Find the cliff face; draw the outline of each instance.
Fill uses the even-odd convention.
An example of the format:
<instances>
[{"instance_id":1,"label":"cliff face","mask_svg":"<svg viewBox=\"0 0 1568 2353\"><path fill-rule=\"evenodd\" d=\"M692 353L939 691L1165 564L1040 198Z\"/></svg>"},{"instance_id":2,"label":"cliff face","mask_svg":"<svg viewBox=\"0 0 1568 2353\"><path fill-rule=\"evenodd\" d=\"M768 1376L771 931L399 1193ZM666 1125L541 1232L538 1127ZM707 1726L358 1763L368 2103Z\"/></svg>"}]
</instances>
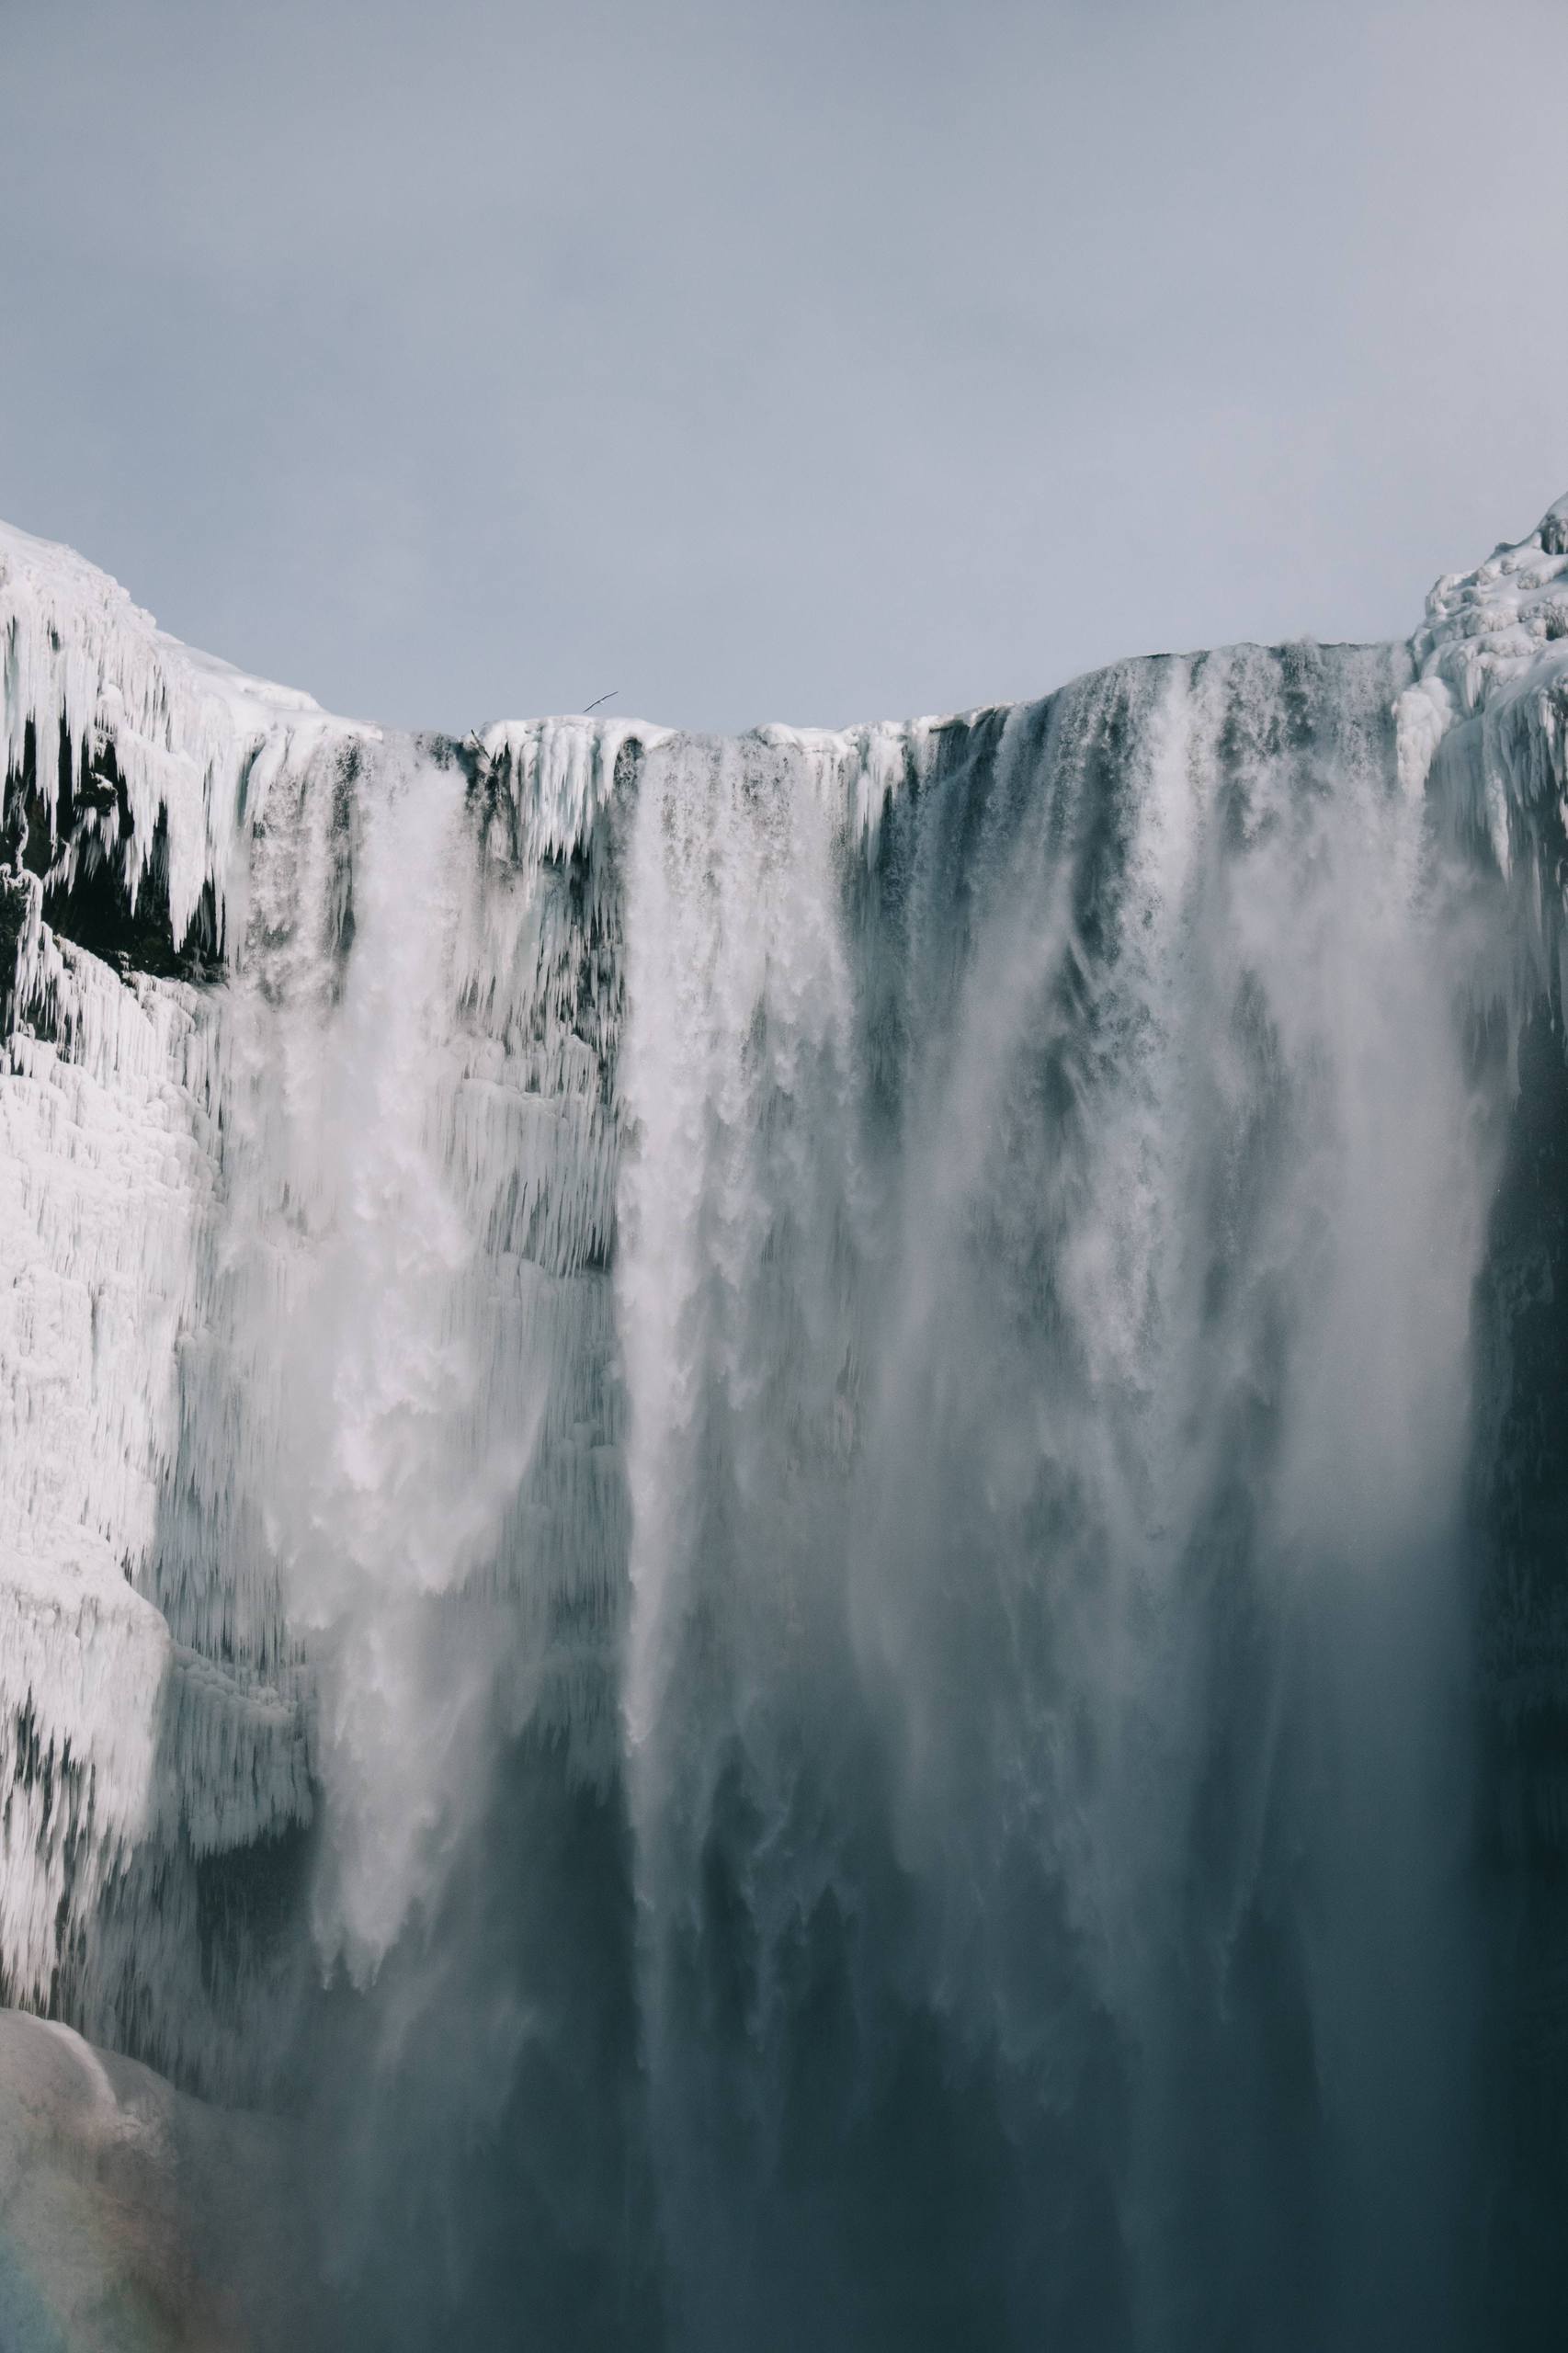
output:
<instances>
[{"instance_id":1,"label":"cliff face","mask_svg":"<svg viewBox=\"0 0 1568 2353\"><path fill-rule=\"evenodd\" d=\"M1561 1408L1568 529L1556 508L1535 535L1437 589L1409 646L1245 648L1117 665L1035 705L830 735L772 728L730 743L574 719L493 728L461 745L356 726L178 647L74 556L0 536L8 872L0 881L0 1970L5 1994L217 2098L308 2107L333 2341L710 2345L1369 2345L1528 2343L1554 2296L1565 1945Z\"/></svg>"}]
</instances>

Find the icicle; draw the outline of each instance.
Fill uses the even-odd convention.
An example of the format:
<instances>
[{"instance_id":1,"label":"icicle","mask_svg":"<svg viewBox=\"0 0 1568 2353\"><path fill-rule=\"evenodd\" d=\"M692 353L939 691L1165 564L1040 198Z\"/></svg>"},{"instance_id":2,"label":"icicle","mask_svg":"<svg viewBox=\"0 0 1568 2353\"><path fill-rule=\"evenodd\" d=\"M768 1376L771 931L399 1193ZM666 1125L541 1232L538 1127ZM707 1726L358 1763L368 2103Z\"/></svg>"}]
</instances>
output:
<instances>
[{"instance_id":1,"label":"icicle","mask_svg":"<svg viewBox=\"0 0 1568 2353\"><path fill-rule=\"evenodd\" d=\"M73 794L109 754L130 820L130 835L120 838L117 811L105 826L89 812L89 835L117 861L132 904L145 879L161 822L166 831L168 914L176 945L184 940L207 884L213 888L222 926L236 840L241 781L265 745L268 769L305 762L324 740L375 736L324 712L310 696L253 678L164 634L115 582L68 550L0 525L0 646L4 646L4 704L0 726L7 795L20 787L30 736L55 880L68 883L75 876L85 836L59 837L59 745Z\"/></svg>"}]
</instances>

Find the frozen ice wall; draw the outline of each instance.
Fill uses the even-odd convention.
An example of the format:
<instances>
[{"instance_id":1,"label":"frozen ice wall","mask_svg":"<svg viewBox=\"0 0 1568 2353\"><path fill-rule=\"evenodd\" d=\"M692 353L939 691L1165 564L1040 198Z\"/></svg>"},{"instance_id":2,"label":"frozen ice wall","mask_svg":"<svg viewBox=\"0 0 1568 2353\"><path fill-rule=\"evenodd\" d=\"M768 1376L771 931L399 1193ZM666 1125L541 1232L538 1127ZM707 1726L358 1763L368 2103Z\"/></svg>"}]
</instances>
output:
<instances>
[{"instance_id":1,"label":"frozen ice wall","mask_svg":"<svg viewBox=\"0 0 1568 2353\"><path fill-rule=\"evenodd\" d=\"M453 1803L502 1722L550 1722L589 1779L608 1771L616 1733L603 1654L623 1582L624 1503L613 1456L608 1266L616 1163L609 1062L619 1015L619 911L604 881L619 739L580 725L496 731L481 750L389 740L188 655L78 560L15 536L3 545L8 732L5 1128L5 1643L0 1679L8 1790L0 1964L7 1991L212 2092L275 2090L315 1978L337 1966L365 1980L438 1877Z\"/></svg>"},{"instance_id":2,"label":"frozen ice wall","mask_svg":"<svg viewBox=\"0 0 1568 2353\"><path fill-rule=\"evenodd\" d=\"M1535 535L1437 588L1409 647L1243 649L1119 665L1031 706L830 735L772 728L731 743L574 720L492 728L460 745L355 727L175 647L89 567L12 534L0 542L11 871L1 879L0 1738L0 1960L6 1993L211 2094L309 2107L324 2344L831 2348L1525 2346L1552 2301L1559 2139L1532 2086L1568 2084L1561 2011L1568 1634L1561 1587L1568 1093L1562 1047L1568 529L1555 509Z\"/></svg>"}]
</instances>

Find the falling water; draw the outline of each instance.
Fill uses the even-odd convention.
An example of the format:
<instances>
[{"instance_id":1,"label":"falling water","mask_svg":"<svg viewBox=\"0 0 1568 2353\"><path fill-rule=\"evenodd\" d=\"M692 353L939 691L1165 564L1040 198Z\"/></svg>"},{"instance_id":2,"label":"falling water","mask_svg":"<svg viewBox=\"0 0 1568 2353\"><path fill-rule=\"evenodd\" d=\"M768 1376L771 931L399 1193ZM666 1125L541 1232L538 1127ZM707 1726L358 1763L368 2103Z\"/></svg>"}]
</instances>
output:
<instances>
[{"instance_id":1,"label":"falling water","mask_svg":"<svg viewBox=\"0 0 1568 2353\"><path fill-rule=\"evenodd\" d=\"M658 751L647 765L630 870L623 1303L633 1528L625 1707L653 2131L687 2343L1013 2343L1051 2326L1097 2345L1268 2342L1441 2342L1464 2215L1469 1952L1460 1898L1465 1768L1462 1553L1469 1307L1485 1235L1494 1106L1468 1052L1445 881L1394 779L1392 707L1404 678L1386 654L1245 652L1107 672L1047 704L946 730L919 779L866 816L846 809L840 779L767 745Z\"/></svg>"}]
</instances>

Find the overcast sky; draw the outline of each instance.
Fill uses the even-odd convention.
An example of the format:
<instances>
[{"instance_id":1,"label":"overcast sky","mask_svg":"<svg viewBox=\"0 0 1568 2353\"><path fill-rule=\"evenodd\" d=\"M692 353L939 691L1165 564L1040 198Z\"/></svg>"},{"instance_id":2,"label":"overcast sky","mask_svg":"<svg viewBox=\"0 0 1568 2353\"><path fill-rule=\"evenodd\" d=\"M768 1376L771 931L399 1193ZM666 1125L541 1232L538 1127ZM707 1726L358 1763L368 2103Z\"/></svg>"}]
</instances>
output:
<instances>
[{"instance_id":1,"label":"overcast sky","mask_svg":"<svg viewBox=\"0 0 1568 2353\"><path fill-rule=\"evenodd\" d=\"M1116 654L1248 637L1403 635L1432 577L1527 529L1568 483L1568 178L1561 155L1568 6L1540 0L0 0L0 515L101 562L175 632L355 714L439 726L573 708L614 688L618 710L692 725L841 722L1028 696Z\"/></svg>"}]
</instances>

